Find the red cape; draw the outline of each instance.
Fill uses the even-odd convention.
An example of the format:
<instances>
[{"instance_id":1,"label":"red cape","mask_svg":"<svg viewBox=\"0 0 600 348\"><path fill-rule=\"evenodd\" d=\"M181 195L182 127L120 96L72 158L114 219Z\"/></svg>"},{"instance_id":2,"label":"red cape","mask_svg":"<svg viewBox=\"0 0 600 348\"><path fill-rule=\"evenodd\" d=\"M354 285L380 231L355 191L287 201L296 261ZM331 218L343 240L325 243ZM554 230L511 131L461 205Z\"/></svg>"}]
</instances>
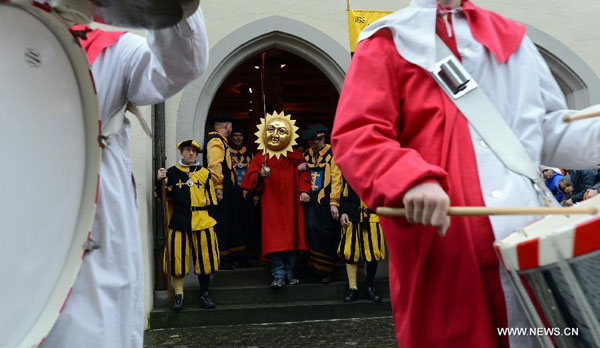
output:
<instances>
[{"instance_id":1,"label":"red cape","mask_svg":"<svg viewBox=\"0 0 600 348\"><path fill-rule=\"evenodd\" d=\"M349 183L369 207L402 206L403 195L420 182L437 181L447 192L454 206L484 206L473 145L467 121L437 85L427 71L403 59L398 53L389 30L384 29L359 44L348 72L338 106L332 137L334 157ZM498 336L496 328L507 327L507 316L499 272L499 264L493 249L494 234L488 217L454 217L445 238L438 236L435 229L409 223L403 218L382 218L381 223L389 249L389 279L398 345L403 347L508 347L508 338ZM518 47L523 37L524 27L490 12L480 9L465 1L464 9L475 38L493 52L498 63L504 62ZM457 46L447 35L440 35L452 49Z\"/></svg>"},{"instance_id":2,"label":"red cape","mask_svg":"<svg viewBox=\"0 0 600 348\"><path fill-rule=\"evenodd\" d=\"M308 250L304 229L304 214L302 205L299 198L301 192L310 192L310 176L307 172L299 173L297 166L305 161L299 152L295 151L280 159L272 158L267 159L267 165L271 170L270 177L264 178L259 185L259 173L266 158L261 152L253 158L241 187L248 190L261 193L262 245L262 253L263 259L269 253L292 250Z\"/></svg>"}]
</instances>

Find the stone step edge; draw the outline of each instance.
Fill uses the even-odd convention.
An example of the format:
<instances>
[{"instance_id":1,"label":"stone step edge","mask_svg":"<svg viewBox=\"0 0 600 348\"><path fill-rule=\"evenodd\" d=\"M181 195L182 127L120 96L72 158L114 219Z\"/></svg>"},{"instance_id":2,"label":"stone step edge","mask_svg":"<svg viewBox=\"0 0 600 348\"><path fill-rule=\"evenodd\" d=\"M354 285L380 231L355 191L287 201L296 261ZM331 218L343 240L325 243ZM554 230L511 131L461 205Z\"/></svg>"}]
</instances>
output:
<instances>
[{"instance_id":1,"label":"stone step edge","mask_svg":"<svg viewBox=\"0 0 600 348\"><path fill-rule=\"evenodd\" d=\"M242 305L238 304L222 305L218 306L214 309L207 310L197 306L186 306L183 311L178 313L193 312L197 312L201 311L208 312L225 311L241 309L267 309L272 308L293 307L316 306L343 305L351 306L354 304L361 304L370 303L375 305L380 304L389 303L391 306L391 301L389 297L384 297L381 302L374 302L363 299L360 299L351 303L344 303L340 300L303 301L295 302L279 302ZM154 308L151 313L154 314L173 312L170 309L162 307L158 308Z\"/></svg>"},{"instance_id":2,"label":"stone step edge","mask_svg":"<svg viewBox=\"0 0 600 348\"><path fill-rule=\"evenodd\" d=\"M387 319L393 319L392 315L387 316L366 317L354 318L347 318L325 319L304 320L298 321L279 322L261 323L243 324L221 325L217 325L211 326L207 325L181 328L165 328L149 329L145 331L165 331L170 330L177 331L192 329L202 329L225 328L229 328L255 326L287 325L292 325L306 323L330 322L343 321L362 321L366 320Z\"/></svg>"},{"instance_id":3,"label":"stone step edge","mask_svg":"<svg viewBox=\"0 0 600 348\"><path fill-rule=\"evenodd\" d=\"M239 286L235 285L219 286L210 286L210 291L221 290L236 290L265 289L270 288L269 284L265 285L255 285ZM346 285L349 283L346 281L333 281L327 284L323 284L318 282L306 282L295 285L286 285L286 287L305 287L324 286L322 287L333 286ZM199 291L199 284L195 284L185 288L185 291ZM376 284L383 283L388 283L388 278L376 278L375 281ZM154 293L166 294L166 290L155 290ZM359 278L359 291L365 288L363 285L361 288L361 282Z\"/></svg>"}]
</instances>

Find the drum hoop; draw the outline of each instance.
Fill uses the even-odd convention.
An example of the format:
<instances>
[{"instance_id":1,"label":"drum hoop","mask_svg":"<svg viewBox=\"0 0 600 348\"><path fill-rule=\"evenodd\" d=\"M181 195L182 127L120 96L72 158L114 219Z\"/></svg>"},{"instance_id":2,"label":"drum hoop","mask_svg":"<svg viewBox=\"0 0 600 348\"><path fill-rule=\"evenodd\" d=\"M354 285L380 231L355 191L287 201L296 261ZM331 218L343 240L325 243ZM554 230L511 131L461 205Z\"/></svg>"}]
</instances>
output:
<instances>
[{"instance_id":1,"label":"drum hoop","mask_svg":"<svg viewBox=\"0 0 600 348\"><path fill-rule=\"evenodd\" d=\"M590 234L590 228L600 225L600 215L585 216L581 215L572 215L570 216L548 216L520 229L520 230L494 242L495 251L503 267L511 272L522 272L528 270L538 270L542 267L555 265L559 260L559 254L569 260L600 250L600 238L595 237ZM579 203L580 207L600 207L600 195Z\"/></svg>"},{"instance_id":2,"label":"drum hoop","mask_svg":"<svg viewBox=\"0 0 600 348\"><path fill-rule=\"evenodd\" d=\"M83 245L90 237L96 209L100 176L101 150L97 142L99 131L101 127L98 102L93 79L86 55L76 39L71 34L66 23L56 15L28 5L5 3L1 6L11 6L16 7L35 17L48 28L63 48L71 64L79 88L82 105L84 131L86 135L85 144L85 157L84 188L80 202L80 206L75 231L64 266L57 280L55 287L50 294L49 299L39 316L28 332L21 340L18 347L33 347L41 345L63 310L84 258L85 254Z\"/></svg>"}]
</instances>

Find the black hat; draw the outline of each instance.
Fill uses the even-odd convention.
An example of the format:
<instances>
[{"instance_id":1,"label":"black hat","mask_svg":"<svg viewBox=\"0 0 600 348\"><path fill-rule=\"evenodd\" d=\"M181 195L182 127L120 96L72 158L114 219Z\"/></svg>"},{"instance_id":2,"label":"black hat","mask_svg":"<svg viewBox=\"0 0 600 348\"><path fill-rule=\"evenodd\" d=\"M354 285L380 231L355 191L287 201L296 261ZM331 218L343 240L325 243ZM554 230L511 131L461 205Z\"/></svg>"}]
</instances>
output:
<instances>
[{"instance_id":1,"label":"black hat","mask_svg":"<svg viewBox=\"0 0 600 348\"><path fill-rule=\"evenodd\" d=\"M241 133L245 138L246 136L246 132L245 128L238 126L234 126L232 130L232 136L235 133Z\"/></svg>"},{"instance_id":2,"label":"black hat","mask_svg":"<svg viewBox=\"0 0 600 348\"><path fill-rule=\"evenodd\" d=\"M321 137L326 135L328 131L327 127L321 124L312 124L307 127L302 133L302 138L305 140L312 140L316 138Z\"/></svg>"},{"instance_id":3,"label":"black hat","mask_svg":"<svg viewBox=\"0 0 600 348\"><path fill-rule=\"evenodd\" d=\"M233 122L233 118L231 115L227 114L217 114L212 117L213 122L218 123L220 123Z\"/></svg>"},{"instance_id":4,"label":"black hat","mask_svg":"<svg viewBox=\"0 0 600 348\"><path fill-rule=\"evenodd\" d=\"M197 152L202 152L202 148L196 141L192 140L186 140L179 142L177 145L177 149L181 150L183 147L190 146L194 147L199 151Z\"/></svg>"}]
</instances>

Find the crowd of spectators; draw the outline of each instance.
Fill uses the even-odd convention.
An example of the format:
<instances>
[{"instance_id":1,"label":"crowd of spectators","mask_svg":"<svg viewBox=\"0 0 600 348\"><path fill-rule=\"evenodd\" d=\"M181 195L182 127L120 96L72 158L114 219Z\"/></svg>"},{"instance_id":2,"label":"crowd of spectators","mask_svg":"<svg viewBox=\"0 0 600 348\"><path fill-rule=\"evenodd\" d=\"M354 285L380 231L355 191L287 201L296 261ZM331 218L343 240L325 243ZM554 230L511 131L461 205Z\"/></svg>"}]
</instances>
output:
<instances>
[{"instance_id":1,"label":"crowd of spectators","mask_svg":"<svg viewBox=\"0 0 600 348\"><path fill-rule=\"evenodd\" d=\"M550 190L558 202L563 206L571 206L589 198L596 196L600 190L600 167L595 169L583 170L560 169L551 167L542 166L541 170L544 177L546 185Z\"/></svg>"}]
</instances>

